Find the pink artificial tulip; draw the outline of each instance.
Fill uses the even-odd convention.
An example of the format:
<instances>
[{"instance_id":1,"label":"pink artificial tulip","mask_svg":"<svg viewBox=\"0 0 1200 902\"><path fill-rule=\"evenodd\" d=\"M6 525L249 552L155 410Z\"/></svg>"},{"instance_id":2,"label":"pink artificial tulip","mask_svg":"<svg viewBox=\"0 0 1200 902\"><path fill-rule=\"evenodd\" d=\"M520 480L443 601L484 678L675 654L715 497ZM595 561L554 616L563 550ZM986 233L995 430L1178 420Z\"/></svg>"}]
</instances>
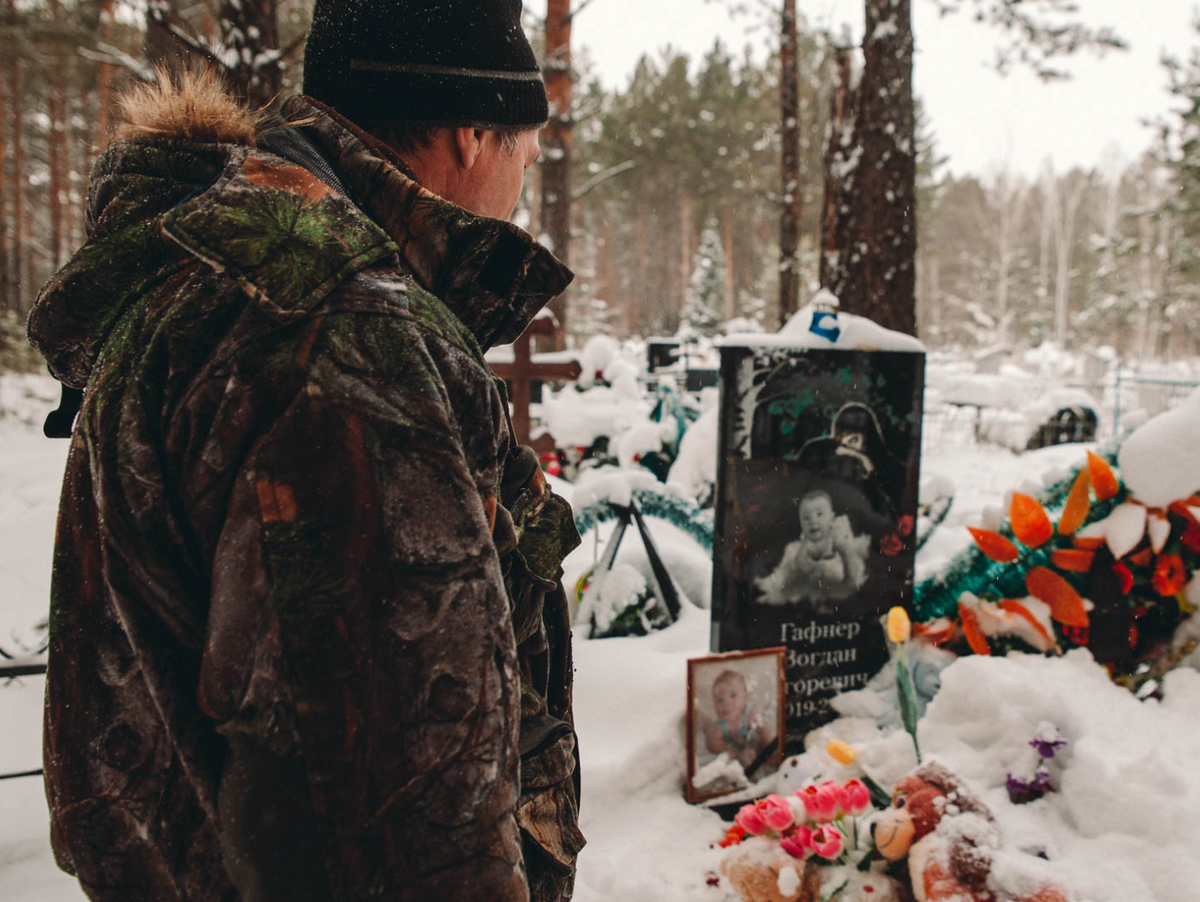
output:
<instances>
[{"instance_id":1,"label":"pink artificial tulip","mask_svg":"<svg viewBox=\"0 0 1200 902\"><path fill-rule=\"evenodd\" d=\"M870 794L865 784L861 780L853 779L843 785L843 806L846 813L852 816L859 816L871 808Z\"/></svg>"},{"instance_id":2,"label":"pink artificial tulip","mask_svg":"<svg viewBox=\"0 0 1200 902\"><path fill-rule=\"evenodd\" d=\"M841 832L835 827L829 824L824 824L813 833L811 839L811 845L814 852L820 857L831 860L836 858L842 853L844 846L844 838Z\"/></svg>"},{"instance_id":3,"label":"pink artificial tulip","mask_svg":"<svg viewBox=\"0 0 1200 902\"><path fill-rule=\"evenodd\" d=\"M758 813L767 827L776 832L781 832L792 825L794 821L792 809L788 801L779 795L771 794L754 803Z\"/></svg>"},{"instance_id":4,"label":"pink artificial tulip","mask_svg":"<svg viewBox=\"0 0 1200 902\"><path fill-rule=\"evenodd\" d=\"M780 847L788 854L796 858L805 859L813 853L812 842L813 831L806 826L797 826L787 831L780 841Z\"/></svg>"},{"instance_id":5,"label":"pink artificial tulip","mask_svg":"<svg viewBox=\"0 0 1200 902\"><path fill-rule=\"evenodd\" d=\"M735 817L735 824L751 835L761 835L766 832L767 826L761 814L755 804L748 804L743 806Z\"/></svg>"},{"instance_id":6,"label":"pink artificial tulip","mask_svg":"<svg viewBox=\"0 0 1200 902\"><path fill-rule=\"evenodd\" d=\"M805 804L808 819L820 823L829 822L838 816L841 799L841 789L839 785L836 792L830 790L830 782L819 787L810 783L795 793Z\"/></svg>"},{"instance_id":7,"label":"pink artificial tulip","mask_svg":"<svg viewBox=\"0 0 1200 902\"><path fill-rule=\"evenodd\" d=\"M824 794L831 800L834 807L833 819L845 813L846 807L845 793L842 785L833 780L829 780L821 784L818 788L818 796Z\"/></svg>"}]
</instances>

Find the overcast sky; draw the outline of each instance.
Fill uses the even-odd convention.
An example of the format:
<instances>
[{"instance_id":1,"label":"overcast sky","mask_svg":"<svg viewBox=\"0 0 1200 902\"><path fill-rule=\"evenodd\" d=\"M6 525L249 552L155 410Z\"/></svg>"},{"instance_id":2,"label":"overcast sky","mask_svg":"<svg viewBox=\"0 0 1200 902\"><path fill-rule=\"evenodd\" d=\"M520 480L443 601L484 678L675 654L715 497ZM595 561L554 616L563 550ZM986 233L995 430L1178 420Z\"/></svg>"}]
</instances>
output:
<instances>
[{"instance_id":1,"label":"overcast sky","mask_svg":"<svg viewBox=\"0 0 1200 902\"><path fill-rule=\"evenodd\" d=\"M1164 49L1184 58L1196 39L1190 25L1197 0L1078 0L1083 20L1093 25L1110 24L1132 47L1126 52L1110 52L1100 60L1090 53L1077 54L1064 62L1076 75L1070 82L1044 84L1023 70L1001 77L988 67L1000 38L996 31L961 14L940 20L931 0L912 0L916 49L914 68L915 88L929 116L940 153L949 157L948 169L955 174L987 175L1002 166L1034 178L1045 159L1051 158L1056 169L1103 166L1114 152L1127 163L1152 144L1153 134L1139 122L1167 112L1171 103L1159 59ZM624 86L640 54L654 53L669 44L697 57L719 36L735 51L748 43L763 47L773 38L746 17L730 18L724 3L701 0L592 0L576 21L574 45L586 47L601 80L609 87ZM798 0L799 11L811 22L846 24L861 41L862 0ZM544 15L546 0L525 0L530 10Z\"/></svg>"}]
</instances>

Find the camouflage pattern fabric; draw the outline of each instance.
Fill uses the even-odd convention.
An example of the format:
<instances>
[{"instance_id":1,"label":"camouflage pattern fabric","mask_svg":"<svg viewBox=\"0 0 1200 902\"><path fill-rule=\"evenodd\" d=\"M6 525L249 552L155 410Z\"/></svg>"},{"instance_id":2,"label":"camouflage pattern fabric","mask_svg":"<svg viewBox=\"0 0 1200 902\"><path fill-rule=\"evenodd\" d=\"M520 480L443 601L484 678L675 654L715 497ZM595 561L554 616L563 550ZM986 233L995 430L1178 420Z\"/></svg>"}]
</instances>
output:
<instances>
[{"instance_id":1,"label":"camouflage pattern fabric","mask_svg":"<svg viewBox=\"0 0 1200 902\"><path fill-rule=\"evenodd\" d=\"M93 899L108 902L369 900L517 902L570 898L577 831L568 629L552 556L569 548L560 499L549 497L514 521L495 499L511 441L505 400L482 360L489 344L514 338L571 277L562 265L512 224L477 218L424 192L348 124L299 97L286 106L363 206L357 206L304 168L252 147L165 137L115 145L98 162L89 193L89 241L44 289L30 318L30 337L62 382L87 390L69 452L55 549L45 731L45 769L55 856Z\"/></svg>"}]
</instances>

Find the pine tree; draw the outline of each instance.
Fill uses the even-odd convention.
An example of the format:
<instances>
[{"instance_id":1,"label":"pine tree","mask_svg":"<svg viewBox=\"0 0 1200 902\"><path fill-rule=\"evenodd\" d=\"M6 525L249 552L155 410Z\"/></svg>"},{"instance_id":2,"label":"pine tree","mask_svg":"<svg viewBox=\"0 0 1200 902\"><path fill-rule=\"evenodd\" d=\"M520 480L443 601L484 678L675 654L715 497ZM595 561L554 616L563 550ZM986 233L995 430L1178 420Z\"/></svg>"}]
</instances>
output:
<instances>
[{"instance_id":1,"label":"pine tree","mask_svg":"<svg viewBox=\"0 0 1200 902\"><path fill-rule=\"evenodd\" d=\"M588 290L592 285L584 284L574 299L571 308L570 332L575 347L582 347L586 340L596 335L610 335L613 331L613 324L616 314L605 299Z\"/></svg>"},{"instance_id":2,"label":"pine tree","mask_svg":"<svg viewBox=\"0 0 1200 902\"><path fill-rule=\"evenodd\" d=\"M692 272L687 291L687 301L681 313L681 323L700 333L711 336L719 332L726 318L725 254L715 219L710 219L706 224L700 238L695 267Z\"/></svg>"}]
</instances>

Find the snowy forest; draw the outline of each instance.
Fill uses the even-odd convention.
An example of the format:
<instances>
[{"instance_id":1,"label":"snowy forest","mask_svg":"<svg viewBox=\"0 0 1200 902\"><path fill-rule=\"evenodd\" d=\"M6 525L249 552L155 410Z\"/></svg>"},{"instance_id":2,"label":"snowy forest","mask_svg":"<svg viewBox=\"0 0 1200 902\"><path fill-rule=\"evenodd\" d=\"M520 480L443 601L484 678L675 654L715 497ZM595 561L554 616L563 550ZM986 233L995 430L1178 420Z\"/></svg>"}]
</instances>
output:
<instances>
[{"instance_id":1,"label":"snowy forest","mask_svg":"<svg viewBox=\"0 0 1200 902\"><path fill-rule=\"evenodd\" d=\"M996 69L1052 83L1086 53L1117 69L1126 41L1117 30L1083 24L1076 0L849 0L864 15L861 39L821 26L804 0L688 0L725 9L741 22L699 52L652 46L632 22L622 39L646 51L620 81L606 80L588 48L590 16L610 0L530 0L522 22L541 65L551 115L512 218L573 268L577 278L512 344L470 348L500 411L506 379L513 438L536 449L527 482L495 525L515 531L533 505L565 500L580 541L554 559L561 588L535 614L567 638L583 846L574 879L576 902L904 902L914 898L990 902L1181 902L1200 893L1200 463L1200 10L1179 54L1158 62L1162 98L1138 153L1096 150L1096 166L1055 168L1048 138L1043 168L955 169L914 81L913 11L924 3L990 36ZM53 717L90 707L45 704L60 662L91 664L91 635L65 648L61 598L92 592L74 536L71 518L109 483L78 474L108 463L99 428L99 386L157 383L113 368L91 378L81 417L24 334L40 288L85 242L89 173L115 132L123 90L199 67L218 71L230 91L260 110L300 90L312 0L0 0L0 725L0 899L78 902L94 890L58 868L43 777L54 771ZM304 399L325 398L337 412L295 455L358 437L370 467L409 455L410 424L375 430L342 391L359 356L315 364L311 339L297 358ZM301 490L320 485L340 519L350 477L323 463L276 481L257 450L195 455L205 472L249 474L264 526L291 543ZM95 519L109 560L126 501L175 514L175 472L155 483L133 467ZM417 654L392 622L420 620L410 612L350 630L339 613L327 634L376 642L362 661ZM206 384L230 392L278 390L277 372L247 359L255 333ZM108 741L76 745L137 781L167 769L170 742L138 762ZM448 507L439 502L386 512L389 533L407 540ZM362 714L348 688L331 728L366 734L390 718ZM129 534L199 555L191 531L182 539L136 522ZM455 433L420 439L452 446L491 416L453 416ZM378 571L381 595L408 583L408 560ZM406 389L383 380L368 404L389 410ZM279 628L238 636L248 649L284 642ZM421 276L406 273L394 295L407 312ZM146 356L174 371L181 340ZM324 592L325 573L277 579ZM369 685L407 705L403 690L373 676ZM132 682L142 663L95 679ZM98 828L88 845L107 857L105 823ZM469 654L446 617L435 629ZM499 489L479 485L494 520ZM188 413L176 433L207 434ZM508 436L474 443L505 455ZM179 584L217 572L202 561ZM406 743L377 744L377 761ZM212 416L241 420L233 404Z\"/></svg>"},{"instance_id":2,"label":"snowy forest","mask_svg":"<svg viewBox=\"0 0 1200 902\"><path fill-rule=\"evenodd\" d=\"M576 269L579 278L555 311L568 323L568 342L577 347L597 332L623 337L675 332L683 320L708 333L737 316L775 328L823 283L838 289L838 272L821 272L838 237L836 173L853 165L852 148L837 146L854 128L855 87L862 77L862 57L795 14L795 45L786 40L787 3L759 32L774 49L765 56L718 41L699 59L668 50L645 55L624 87L606 91L591 73L586 53L569 54L570 28L552 27L567 7L551 3L552 28L527 11L527 29L540 53L557 114L542 139L547 151L528 184L516 221L552 244ZM937 145L938 124L915 113L916 224L915 287L894 293L915 310L916 332L931 349L997 345L1032 348L1049 339L1071 350L1109 343L1122 359L1181 358L1200 350L1195 279L1200 236L1196 198L1200 188L1200 35L1191 59L1163 61L1162 85L1176 95L1178 115L1157 123L1158 139L1131 165L1058 172L1047 165L1035 181L1001 170L984 176L948 177ZM4 0L0 20L0 302L12 333L28 311L40 286L82 240L87 176L115 121L114 99L131 80L153 78L153 65L217 64L251 102L261 104L299 89L308 4L294 0L120 2L116 0ZM1037 34L1037 23L997 23L997 42L1011 29L1025 29L1023 55L1046 69L1069 46L1114 39L1099 33ZM781 76L786 56L794 65L794 117L781 118ZM784 191L783 165L794 171L796 191ZM20 343L10 339L7 354L22 357Z\"/></svg>"}]
</instances>

